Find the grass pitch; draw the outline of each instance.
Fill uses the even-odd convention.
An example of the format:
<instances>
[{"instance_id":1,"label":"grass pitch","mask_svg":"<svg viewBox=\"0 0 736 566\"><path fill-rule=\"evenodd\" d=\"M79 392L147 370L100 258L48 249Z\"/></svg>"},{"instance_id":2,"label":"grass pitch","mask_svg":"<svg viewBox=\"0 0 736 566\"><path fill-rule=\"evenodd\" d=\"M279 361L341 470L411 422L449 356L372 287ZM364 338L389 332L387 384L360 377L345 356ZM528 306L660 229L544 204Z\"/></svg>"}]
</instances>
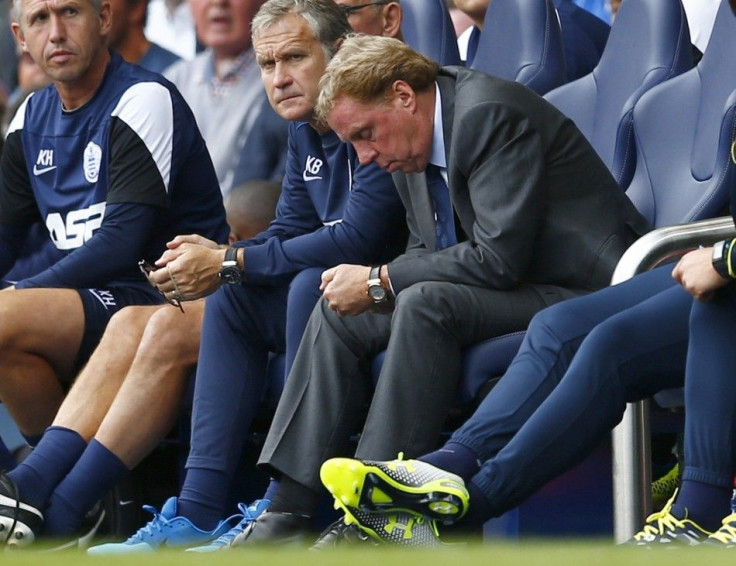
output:
<instances>
[{"instance_id":1,"label":"grass pitch","mask_svg":"<svg viewBox=\"0 0 736 566\"><path fill-rule=\"evenodd\" d=\"M0 559L1 566L67 566L103 564L107 566L194 566L215 564L221 566L337 566L459 566L480 564L492 566L696 566L700 564L710 566L733 565L736 554L728 550L706 547L647 550L635 548L613 546L610 542L578 542L567 538L553 541L523 541L514 544L487 542L482 545L452 547L438 551L421 551L391 548L345 548L327 552L312 552L300 549L244 550L236 549L209 554L197 554L168 550L149 555L105 556L88 556L77 552L49 553L37 549L4 553Z\"/></svg>"}]
</instances>

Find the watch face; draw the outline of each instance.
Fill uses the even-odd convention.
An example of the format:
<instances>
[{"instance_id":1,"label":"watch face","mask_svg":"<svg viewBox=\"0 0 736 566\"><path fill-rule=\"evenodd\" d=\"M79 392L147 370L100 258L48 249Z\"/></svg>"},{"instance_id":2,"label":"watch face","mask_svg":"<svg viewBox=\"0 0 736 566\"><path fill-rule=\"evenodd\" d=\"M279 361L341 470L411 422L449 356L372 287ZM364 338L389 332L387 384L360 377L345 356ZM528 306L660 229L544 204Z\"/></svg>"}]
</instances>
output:
<instances>
[{"instance_id":1,"label":"watch face","mask_svg":"<svg viewBox=\"0 0 736 566\"><path fill-rule=\"evenodd\" d=\"M228 284L239 284L242 280L242 278L239 269L236 267L228 267L223 269L221 273L221 278Z\"/></svg>"},{"instance_id":2,"label":"watch face","mask_svg":"<svg viewBox=\"0 0 736 566\"><path fill-rule=\"evenodd\" d=\"M385 289L379 285L371 285L368 290L369 295L374 302L380 302L385 300L387 295Z\"/></svg>"}]
</instances>

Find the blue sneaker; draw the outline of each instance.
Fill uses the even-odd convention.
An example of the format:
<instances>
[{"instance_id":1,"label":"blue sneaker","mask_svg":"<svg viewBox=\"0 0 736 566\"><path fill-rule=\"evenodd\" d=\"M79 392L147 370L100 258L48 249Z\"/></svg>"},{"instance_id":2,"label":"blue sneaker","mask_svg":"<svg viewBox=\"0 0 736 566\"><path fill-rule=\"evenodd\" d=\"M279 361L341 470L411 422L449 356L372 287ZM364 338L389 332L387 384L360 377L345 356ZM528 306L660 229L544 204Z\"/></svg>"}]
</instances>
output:
<instances>
[{"instance_id":1,"label":"blue sneaker","mask_svg":"<svg viewBox=\"0 0 736 566\"><path fill-rule=\"evenodd\" d=\"M231 541L268 508L270 501L266 499L255 500L249 507L242 503L238 504L238 508L242 513L242 519L236 525L216 539L206 545L190 548L186 552L208 553L220 550L224 547L229 546Z\"/></svg>"},{"instance_id":2,"label":"blue sneaker","mask_svg":"<svg viewBox=\"0 0 736 566\"><path fill-rule=\"evenodd\" d=\"M162 546L171 547L182 547L205 543L214 540L230 529L234 523L242 519L239 514L220 522L212 531L204 531L194 526L189 519L176 515L177 509L177 497L171 497L165 503L160 513L151 506L144 506L143 509L153 514L154 518L141 528L127 540L121 543L110 543L92 547L87 550L87 554L96 555L137 553L150 553Z\"/></svg>"}]
</instances>

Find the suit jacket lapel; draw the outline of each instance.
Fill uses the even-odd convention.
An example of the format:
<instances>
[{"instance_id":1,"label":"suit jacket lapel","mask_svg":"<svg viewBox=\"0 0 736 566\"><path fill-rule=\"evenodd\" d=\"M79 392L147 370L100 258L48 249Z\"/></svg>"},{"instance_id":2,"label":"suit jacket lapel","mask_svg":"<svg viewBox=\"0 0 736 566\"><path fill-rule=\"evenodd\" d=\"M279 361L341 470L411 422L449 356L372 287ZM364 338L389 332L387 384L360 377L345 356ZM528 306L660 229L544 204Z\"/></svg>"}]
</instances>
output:
<instances>
[{"instance_id":1,"label":"suit jacket lapel","mask_svg":"<svg viewBox=\"0 0 736 566\"><path fill-rule=\"evenodd\" d=\"M444 70L437 76L437 82L440 92L442 111L443 129L445 144L445 154L446 162L449 169L450 161L450 157L448 151L451 145L454 117L455 95L455 87L456 83L454 76L446 75Z\"/></svg>"}]
</instances>

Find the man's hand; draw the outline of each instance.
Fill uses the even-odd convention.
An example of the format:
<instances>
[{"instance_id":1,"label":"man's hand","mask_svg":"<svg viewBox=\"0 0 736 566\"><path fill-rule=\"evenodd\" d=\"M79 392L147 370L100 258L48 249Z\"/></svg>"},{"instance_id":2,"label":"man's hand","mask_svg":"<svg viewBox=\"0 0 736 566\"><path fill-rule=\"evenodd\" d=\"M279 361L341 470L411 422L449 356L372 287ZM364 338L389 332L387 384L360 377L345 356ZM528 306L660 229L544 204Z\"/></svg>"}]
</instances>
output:
<instances>
[{"instance_id":1,"label":"man's hand","mask_svg":"<svg viewBox=\"0 0 736 566\"><path fill-rule=\"evenodd\" d=\"M212 293L218 288L221 282L219 275L224 257L225 250L216 243L200 236L191 235L189 236L178 236L166 245L169 249L154 263L160 268L150 274L149 279L167 297L187 301L195 300Z\"/></svg>"},{"instance_id":2,"label":"man's hand","mask_svg":"<svg viewBox=\"0 0 736 566\"><path fill-rule=\"evenodd\" d=\"M342 264L324 271L320 287L323 293L323 297L327 300L329 307L340 315L358 315L373 306L373 302L367 293L367 283L370 272L370 267L358 265Z\"/></svg>"},{"instance_id":3,"label":"man's hand","mask_svg":"<svg viewBox=\"0 0 736 566\"><path fill-rule=\"evenodd\" d=\"M726 285L728 281L717 273L712 264L712 247L696 249L688 253L682 257L673 270L672 275L693 297L699 300L708 300L716 289Z\"/></svg>"},{"instance_id":4,"label":"man's hand","mask_svg":"<svg viewBox=\"0 0 736 566\"><path fill-rule=\"evenodd\" d=\"M181 235L177 236L172 240L166 244L167 248L173 250L177 248L182 244L186 243L195 244L207 247L211 249L217 249L223 247L211 240L202 236L195 234L190 235ZM160 267L164 265L161 261L167 255L165 254L155 263Z\"/></svg>"}]
</instances>

